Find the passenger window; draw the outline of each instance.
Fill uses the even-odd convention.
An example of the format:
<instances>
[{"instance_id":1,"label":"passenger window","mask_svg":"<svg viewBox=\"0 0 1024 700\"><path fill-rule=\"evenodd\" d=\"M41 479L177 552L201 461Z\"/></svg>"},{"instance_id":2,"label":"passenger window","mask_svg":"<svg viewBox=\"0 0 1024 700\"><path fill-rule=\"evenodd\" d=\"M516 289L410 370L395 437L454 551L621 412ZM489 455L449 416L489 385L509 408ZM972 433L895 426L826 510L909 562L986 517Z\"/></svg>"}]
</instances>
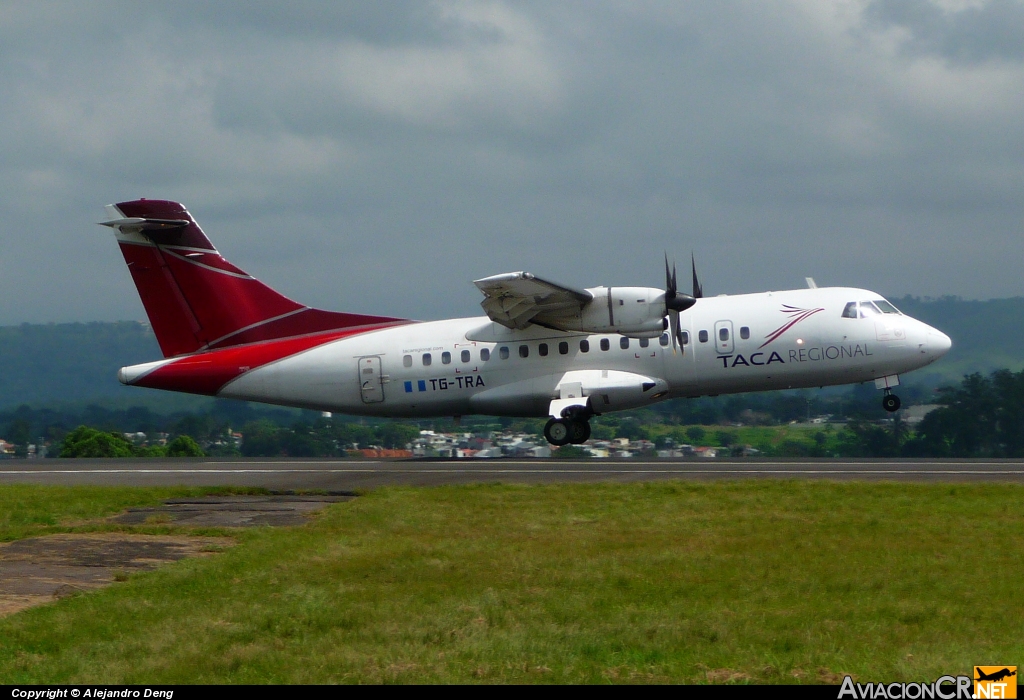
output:
<instances>
[{"instance_id":1,"label":"passenger window","mask_svg":"<svg viewBox=\"0 0 1024 700\"><path fill-rule=\"evenodd\" d=\"M471 355L469 349L464 349L461 353L461 361L464 363L468 363L471 359Z\"/></svg>"},{"instance_id":2,"label":"passenger window","mask_svg":"<svg viewBox=\"0 0 1024 700\"><path fill-rule=\"evenodd\" d=\"M640 338L639 343L641 348L645 348L649 346L649 339L647 338Z\"/></svg>"},{"instance_id":3,"label":"passenger window","mask_svg":"<svg viewBox=\"0 0 1024 700\"><path fill-rule=\"evenodd\" d=\"M490 357L490 350L487 348L482 348L480 351L480 357L481 361L489 361Z\"/></svg>"},{"instance_id":4,"label":"passenger window","mask_svg":"<svg viewBox=\"0 0 1024 700\"><path fill-rule=\"evenodd\" d=\"M740 338L744 340L749 339L750 335L750 331L749 327L743 326L740 329Z\"/></svg>"},{"instance_id":5,"label":"passenger window","mask_svg":"<svg viewBox=\"0 0 1024 700\"><path fill-rule=\"evenodd\" d=\"M538 351L540 356L545 357L548 355L548 346L545 342L538 345Z\"/></svg>"},{"instance_id":6,"label":"passenger window","mask_svg":"<svg viewBox=\"0 0 1024 700\"><path fill-rule=\"evenodd\" d=\"M670 341L669 334L665 332L659 339L659 344L664 347L668 346Z\"/></svg>"},{"instance_id":7,"label":"passenger window","mask_svg":"<svg viewBox=\"0 0 1024 700\"><path fill-rule=\"evenodd\" d=\"M422 362L423 366L430 366L432 361L431 353L424 353L422 357Z\"/></svg>"},{"instance_id":8,"label":"passenger window","mask_svg":"<svg viewBox=\"0 0 1024 700\"><path fill-rule=\"evenodd\" d=\"M446 365L451 363L452 356L450 352L444 350L441 357L442 363Z\"/></svg>"},{"instance_id":9,"label":"passenger window","mask_svg":"<svg viewBox=\"0 0 1024 700\"><path fill-rule=\"evenodd\" d=\"M565 355L568 354L568 343L564 341L560 342L558 347L559 349L559 354Z\"/></svg>"},{"instance_id":10,"label":"passenger window","mask_svg":"<svg viewBox=\"0 0 1024 700\"><path fill-rule=\"evenodd\" d=\"M608 351L610 348L610 342L608 338L602 338L600 341L600 349L603 351Z\"/></svg>"},{"instance_id":11,"label":"passenger window","mask_svg":"<svg viewBox=\"0 0 1024 700\"><path fill-rule=\"evenodd\" d=\"M529 355L529 347L525 345L520 345L518 350L520 358L527 358Z\"/></svg>"},{"instance_id":12,"label":"passenger window","mask_svg":"<svg viewBox=\"0 0 1024 700\"><path fill-rule=\"evenodd\" d=\"M699 342L704 343L708 342L709 338L708 330L701 330L698 334L698 338Z\"/></svg>"},{"instance_id":13,"label":"passenger window","mask_svg":"<svg viewBox=\"0 0 1024 700\"><path fill-rule=\"evenodd\" d=\"M580 341L580 350L583 354L589 352L590 346L589 341L585 339Z\"/></svg>"},{"instance_id":14,"label":"passenger window","mask_svg":"<svg viewBox=\"0 0 1024 700\"><path fill-rule=\"evenodd\" d=\"M403 358L403 366L408 368L412 366L412 356L410 355L404 355Z\"/></svg>"},{"instance_id":15,"label":"passenger window","mask_svg":"<svg viewBox=\"0 0 1024 700\"><path fill-rule=\"evenodd\" d=\"M628 349L630 345L630 340L628 337L622 336L619 343L621 349Z\"/></svg>"},{"instance_id":16,"label":"passenger window","mask_svg":"<svg viewBox=\"0 0 1024 700\"><path fill-rule=\"evenodd\" d=\"M850 302L846 304L842 313L842 318L858 318L857 309L857 302Z\"/></svg>"},{"instance_id":17,"label":"passenger window","mask_svg":"<svg viewBox=\"0 0 1024 700\"><path fill-rule=\"evenodd\" d=\"M729 329L722 327L724 328L719 329L719 339L722 341L729 341Z\"/></svg>"},{"instance_id":18,"label":"passenger window","mask_svg":"<svg viewBox=\"0 0 1024 700\"><path fill-rule=\"evenodd\" d=\"M510 354L508 346L503 346L499 348L499 355L500 359L504 360L508 359Z\"/></svg>"}]
</instances>

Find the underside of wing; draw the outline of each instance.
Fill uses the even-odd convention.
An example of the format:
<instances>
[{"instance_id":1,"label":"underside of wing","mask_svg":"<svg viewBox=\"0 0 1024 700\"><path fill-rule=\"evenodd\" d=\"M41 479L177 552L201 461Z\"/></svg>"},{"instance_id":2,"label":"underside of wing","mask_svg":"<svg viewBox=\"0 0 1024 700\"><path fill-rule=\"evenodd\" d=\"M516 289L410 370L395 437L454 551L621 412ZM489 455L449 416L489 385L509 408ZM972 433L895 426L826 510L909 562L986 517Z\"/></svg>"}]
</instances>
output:
<instances>
[{"instance_id":1,"label":"underside of wing","mask_svg":"<svg viewBox=\"0 0 1024 700\"><path fill-rule=\"evenodd\" d=\"M485 297L481 305L491 320L512 329L522 329L531 324L558 327L561 319L579 317L583 308L595 298L589 291L572 289L538 278L527 271L501 274L474 281Z\"/></svg>"}]
</instances>

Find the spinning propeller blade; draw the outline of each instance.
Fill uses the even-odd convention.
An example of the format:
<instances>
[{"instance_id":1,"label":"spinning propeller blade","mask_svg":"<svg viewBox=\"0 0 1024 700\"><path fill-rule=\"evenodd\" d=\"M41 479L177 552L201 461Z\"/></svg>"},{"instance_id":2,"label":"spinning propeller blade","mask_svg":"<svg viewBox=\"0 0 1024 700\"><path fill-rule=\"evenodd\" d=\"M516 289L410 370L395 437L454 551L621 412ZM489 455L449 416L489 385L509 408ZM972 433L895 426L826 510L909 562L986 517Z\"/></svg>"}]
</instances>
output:
<instances>
[{"instance_id":1,"label":"spinning propeller blade","mask_svg":"<svg viewBox=\"0 0 1024 700\"><path fill-rule=\"evenodd\" d=\"M692 295L694 299L699 299L703 297L703 291L698 279L695 264L695 258L691 252L692 279L693 289L693 293Z\"/></svg>"},{"instance_id":2,"label":"spinning propeller blade","mask_svg":"<svg viewBox=\"0 0 1024 700\"><path fill-rule=\"evenodd\" d=\"M673 264L670 270L666 251L665 258L666 284L665 301L666 312L669 317L671 341L674 355L678 346L680 350L683 350L682 334L679 313L693 306L699 294L690 295L678 292L676 266ZM696 274L694 269L695 291L700 289L696 281Z\"/></svg>"}]
</instances>

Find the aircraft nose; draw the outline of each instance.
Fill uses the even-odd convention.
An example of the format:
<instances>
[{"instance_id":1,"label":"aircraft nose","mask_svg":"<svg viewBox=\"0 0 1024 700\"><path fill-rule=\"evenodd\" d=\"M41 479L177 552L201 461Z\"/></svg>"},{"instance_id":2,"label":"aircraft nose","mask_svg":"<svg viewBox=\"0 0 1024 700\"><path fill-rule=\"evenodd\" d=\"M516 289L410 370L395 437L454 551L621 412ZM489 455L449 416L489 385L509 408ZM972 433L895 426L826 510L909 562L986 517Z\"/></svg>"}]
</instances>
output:
<instances>
[{"instance_id":1,"label":"aircraft nose","mask_svg":"<svg viewBox=\"0 0 1024 700\"><path fill-rule=\"evenodd\" d=\"M943 356L951 349L952 341L947 335L936 329L929 327L927 334L927 346L929 353L934 355L938 358Z\"/></svg>"}]
</instances>

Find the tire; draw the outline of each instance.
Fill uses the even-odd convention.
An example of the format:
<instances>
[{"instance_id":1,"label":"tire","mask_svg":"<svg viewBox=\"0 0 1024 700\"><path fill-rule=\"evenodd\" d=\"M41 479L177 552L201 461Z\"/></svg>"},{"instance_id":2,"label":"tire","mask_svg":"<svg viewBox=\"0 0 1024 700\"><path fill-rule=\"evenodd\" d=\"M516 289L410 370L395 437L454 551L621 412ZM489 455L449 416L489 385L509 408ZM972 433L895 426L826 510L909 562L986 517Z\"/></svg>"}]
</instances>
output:
<instances>
[{"instance_id":1,"label":"tire","mask_svg":"<svg viewBox=\"0 0 1024 700\"><path fill-rule=\"evenodd\" d=\"M885 410L891 413L899 410L901 403L899 397L893 394L889 394L883 397L882 405Z\"/></svg>"},{"instance_id":2,"label":"tire","mask_svg":"<svg viewBox=\"0 0 1024 700\"><path fill-rule=\"evenodd\" d=\"M544 436L550 444L560 447L570 443L572 435L571 423L563 419L552 419L545 425L544 432Z\"/></svg>"},{"instance_id":3,"label":"tire","mask_svg":"<svg viewBox=\"0 0 1024 700\"><path fill-rule=\"evenodd\" d=\"M570 422L571 444L581 444L587 441L591 435L591 427L588 420L579 420Z\"/></svg>"}]
</instances>

